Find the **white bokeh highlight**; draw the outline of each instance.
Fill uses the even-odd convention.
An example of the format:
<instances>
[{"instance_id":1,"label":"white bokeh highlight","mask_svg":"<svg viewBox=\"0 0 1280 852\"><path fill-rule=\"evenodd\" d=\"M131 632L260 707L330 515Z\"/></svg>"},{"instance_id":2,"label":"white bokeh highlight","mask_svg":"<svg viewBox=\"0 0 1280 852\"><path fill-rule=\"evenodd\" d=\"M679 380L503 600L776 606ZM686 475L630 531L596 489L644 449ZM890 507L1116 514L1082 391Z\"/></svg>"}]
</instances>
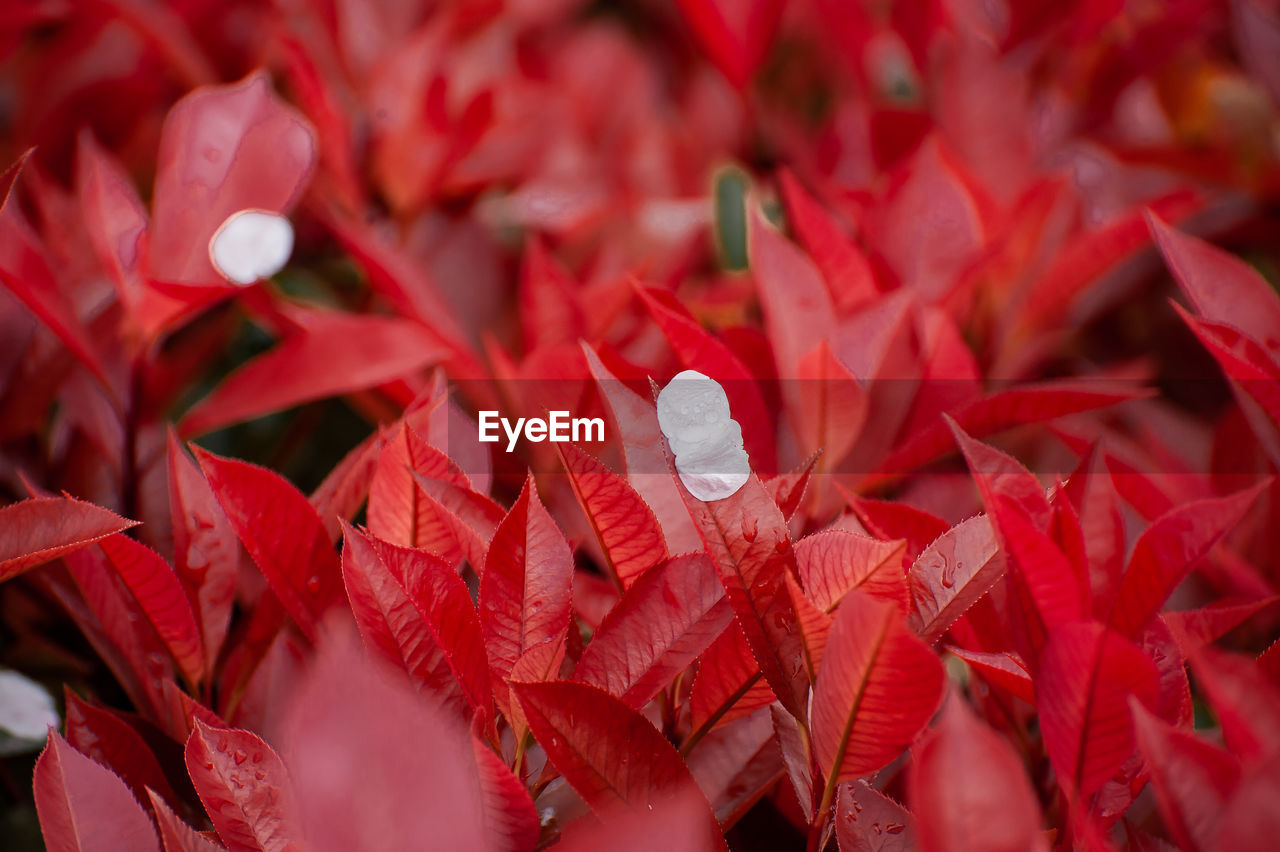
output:
<instances>
[{"instance_id":1,"label":"white bokeh highlight","mask_svg":"<svg viewBox=\"0 0 1280 852\"><path fill-rule=\"evenodd\" d=\"M0 670L0 754L20 753L45 740L49 726L59 727L60 722L53 698L41 685L13 670Z\"/></svg>"},{"instance_id":2,"label":"white bokeh highlight","mask_svg":"<svg viewBox=\"0 0 1280 852\"><path fill-rule=\"evenodd\" d=\"M741 426L731 418L727 395L719 383L696 371L686 370L676 375L659 394L657 404L659 425L675 457L675 467L683 485L697 499L708 502L727 498L738 491L750 477L749 457L744 449Z\"/></svg>"},{"instance_id":3,"label":"white bokeh highlight","mask_svg":"<svg viewBox=\"0 0 1280 852\"><path fill-rule=\"evenodd\" d=\"M209 251L211 263L219 274L234 284L246 286L276 274L287 262L293 249L294 232L289 220L280 214L261 210L249 209L234 213L221 224L210 240Z\"/></svg>"}]
</instances>

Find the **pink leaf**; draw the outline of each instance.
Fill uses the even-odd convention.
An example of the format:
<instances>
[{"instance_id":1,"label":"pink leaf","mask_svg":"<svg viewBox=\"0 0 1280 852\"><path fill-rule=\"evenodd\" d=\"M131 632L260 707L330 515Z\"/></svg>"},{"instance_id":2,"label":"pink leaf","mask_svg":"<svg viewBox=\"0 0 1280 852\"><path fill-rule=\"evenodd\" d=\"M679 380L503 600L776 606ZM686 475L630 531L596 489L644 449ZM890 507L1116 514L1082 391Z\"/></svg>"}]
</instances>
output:
<instances>
[{"instance_id":1,"label":"pink leaf","mask_svg":"<svg viewBox=\"0 0 1280 852\"><path fill-rule=\"evenodd\" d=\"M986 516L977 516L964 521L942 534L917 557L908 574L914 608L908 619L909 626L928 641L936 642L961 615L991 589L1004 574L1005 561L997 543L993 528Z\"/></svg>"},{"instance_id":2,"label":"pink leaf","mask_svg":"<svg viewBox=\"0 0 1280 852\"><path fill-rule=\"evenodd\" d=\"M34 773L34 798L42 832L48 852L109 852L122 849L159 852L160 847L151 821L123 781L108 769L72 748L56 731L50 730L47 744L36 763Z\"/></svg>"}]
</instances>

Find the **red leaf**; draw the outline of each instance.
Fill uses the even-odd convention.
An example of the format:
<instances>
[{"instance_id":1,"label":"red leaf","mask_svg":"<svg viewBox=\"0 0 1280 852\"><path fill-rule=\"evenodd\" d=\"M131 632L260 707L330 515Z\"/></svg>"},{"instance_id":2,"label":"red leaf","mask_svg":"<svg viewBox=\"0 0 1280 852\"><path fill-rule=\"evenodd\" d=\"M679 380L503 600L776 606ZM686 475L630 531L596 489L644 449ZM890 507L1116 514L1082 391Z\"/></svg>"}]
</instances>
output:
<instances>
[{"instance_id":1,"label":"red leaf","mask_svg":"<svg viewBox=\"0 0 1280 852\"><path fill-rule=\"evenodd\" d=\"M241 558L240 544L235 532L200 470L180 446L171 429L167 451L169 495L176 573L185 590L200 628L206 656L206 670L212 672L227 631L233 605Z\"/></svg>"},{"instance_id":2,"label":"red leaf","mask_svg":"<svg viewBox=\"0 0 1280 852\"><path fill-rule=\"evenodd\" d=\"M415 471L414 478L425 502L444 523L454 543L476 571L483 570L490 542L505 514L499 505L479 492L458 486L452 482L423 476Z\"/></svg>"},{"instance_id":3,"label":"red leaf","mask_svg":"<svg viewBox=\"0 0 1280 852\"><path fill-rule=\"evenodd\" d=\"M460 488L471 489L470 481L445 454L429 444L407 424L403 424L379 454L370 484L367 517L370 532L389 543L402 546L424 548L453 564L461 560L463 554L454 538L447 521L440 518L431 503L424 499L414 477L415 473L449 483Z\"/></svg>"},{"instance_id":4,"label":"red leaf","mask_svg":"<svg viewBox=\"0 0 1280 852\"><path fill-rule=\"evenodd\" d=\"M640 812L629 809L613 809L599 822L583 819L575 820L562 835L562 839L554 848L559 852L598 852L603 849L612 852L653 852L656 848L668 852L705 852L709 848L706 833L706 799L695 789L689 789L658 805L651 811Z\"/></svg>"},{"instance_id":5,"label":"red leaf","mask_svg":"<svg viewBox=\"0 0 1280 852\"><path fill-rule=\"evenodd\" d=\"M1159 611L1169 596L1190 571L1230 529L1238 523L1263 489L1269 486L1269 480L1250 489L1225 497L1194 501L1172 509L1153 522L1135 544L1109 620L1114 627L1126 636L1135 636Z\"/></svg>"},{"instance_id":6,"label":"red leaf","mask_svg":"<svg viewBox=\"0 0 1280 852\"><path fill-rule=\"evenodd\" d=\"M802 716L808 687L799 638L795 630L795 616L783 578L796 570L786 519L753 474L732 496L708 503L695 499L682 486L678 486L724 587L731 607L764 677L784 707L795 716Z\"/></svg>"},{"instance_id":7,"label":"red leaf","mask_svg":"<svg viewBox=\"0 0 1280 852\"><path fill-rule=\"evenodd\" d=\"M121 303L130 308L135 307L141 295L140 275L148 222L145 209L132 182L119 162L100 147L90 132L84 131L79 135L77 153L76 190L87 233L101 266L106 270L117 290Z\"/></svg>"},{"instance_id":8,"label":"red leaf","mask_svg":"<svg viewBox=\"0 0 1280 852\"><path fill-rule=\"evenodd\" d=\"M1214 642L1261 611L1280 601L1280 597L1271 597L1263 600L1238 603L1226 600L1195 610L1163 612L1160 617L1169 629L1183 655L1189 656L1201 648Z\"/></svg>"},{"instance_id":9,"label":"red leaf","mask_svg":"<svg viewBox=\"0 0 1280 852\"><path fill-rule=\"evenodd\" d=\"M522 259L519 282L519 312L524 352L531 352L546 345L574 343L584 336L585 323L579 299L577 282L561 262L550 253L541 239L533 237L527 240Z\"/></svg>"},{"instance_id":10,"label":"red leaf","mask_svg":"<svg viewBox=\"0 0 1280 852\"><path fill-rule=\"evenodd\" d=\"M696 789L694 778L674 747L639 713L597 687L566 681L542 683L513 683L512 688L524 710L531 729L552 763L593 810L602 815L619 806L640 812L657 807L687 789ZM712 848L726 848L710 808L704 805L703 843Z\"/></svg>"},{"instance_id":11,"label":"red leaf","mask_svg":"<svg viewBox=\"0 0 1280 852\"><path fill-rule=\"evenodd\" d=\"M686 751L703 735L718 724L725 724L775 702L776 698L767 684L762 680L759 667L754 658L738 623L734 620L701 656L690 699L691 725L693 730L685 746Z\"/></svg>"},{"instance_id":12,"label":"red leaf","mask_svg":"<svg viewBox=\"0 0 1280 852\"><path fill-rule=\"evenodd\" d=\"M300 195L317 159L317 143L313 131L300 114L275 96L266 73L257 71L237 83L197 88L170 109L161 133L152 206L152 222L148 257L151 276L161 281L197 285L217 285L223 282L210 263L207 246L216 229L233 213L251 208L286 214Z\"/></svg>"},{"instance_id":13,"label":"red leaf","mask_svg":"<svg viewBox=\"0 0 1280 852\"><path fill-rule=\"evenodd\" d=\"M0 539L0 581L9 579L31 568L91 544L108 536L136 526L138 522L125 519L104 508L66 496L31 498L0 508L0 530L4 531Z\"/></svg>"},{"instance_id":14,"label":"red leaf","mask_svg":"<svg viewBox=\"0 0 1280 852\"><path fill-rule=\"evenodd\" d=\"M235 532L284 608L306 636L314 642L322 613L340 595L341 574L339 561L322 523L307 499L282 477L271 471L246 462L217 456L198 447L193 447L198 462Z\"/></svg>"},{"instance_id":15,"label":"red leaf","mask_svg":"<svg viewBox=\"0 0 1280 852\"><path fill-rule=\"evenodd\" d=\"M207 839L184 822L174 813L162 798L153 791L148 789L147 793L157 823L165 852L220 852L223 847Z\"/></svg>"},{"instance_id":16,"label":"red leaf","mask_svg":"<svg viewBox=\"0 0 1280 852\"><path fill-rule=\"evenodd\" d=\"M861 780L840 785L835 820L835 830L841 852L913 852L917 851L915 820L904 807Z\"/></svg>"},{"instance_id":17,"label":"red leaf","mask_svg":"<svg viewBox=\"0 0 1280 852\"><path fill-rule=\"evenodd\" d=\"M997 504L997 497L1008 499L1021 508L1035 527L1041 530L1047 529L1052 513L1049 503L1039 482L1028 470L1012 457L971 437L950 418L943 415L962 452L988 511L993 512Z\"/></svg>"},{"instance_id":18,"label":"red leaf","mask_svg":"<svg viewBox=\"0 0 1280 852\"><path fill-rule=\"evenodd\" d=\"M808 253L821 270L835 305L843 312L847 312L879 297L879 292L870 263L856 244L844 234L828 212L806 192L788 169L781 169L778 174L779 187L786 206L789 224Z\"/></svg>"},{"instance_id":19,"label":"red leaf","mask_svg":"<svg viewBox=\"0 0 1280 852\"><path fill-rule=\"evenodd\" d=\"M914 608L908 619L909 626L928 641L936 642L961 615L991 589L1004 574L1005 562L997 543L994 530L986 516L975 516L959 524L942 534L921 553L912 566L908 575Z\"/></svg>"},{"instance_id":20,"label":"red leaf","mask_svg":"<svg viewBox=\"0 0 1280 852\"><path fill-rule=\"evenodd\" d=\"M722 831L728 831L765 795L774 787L783 766L769 712L762 708L749 716L711 732L688 756L689 768L709 802ZM795 721L778 707L778 711L795 726Z\"/></svg>"},{"instance_id":21,"label":"red leaf","mask_svg":"<svg viewBox=\"0 0 1280 852\"><path fill-rule=\"evenodd\" d=\"M197 719L185 751L185 763L196 791L217 832L230 851L253 850L280 852L296 847L301 841L296 804L289 775L278 754L258 736L246 730L211 728Z\"/></svg>"},{"instance_id":22,"label":"red leaf","mask_svg":"<svg viewBox=\"0 0 1280 852\"><path fill-rule=\"evenodd\" d=\"M766 57L780 21L785 4L779 0L746 0L742 2L728 2L724 0L679 0L678 4L703 49L734 86L740 89L745 88Z\"/></svg>"},{"instance_id":23,"label":"red leaf","mask_svg":"<svg viewBox=\"0 0 1280 852\"><path fill-rule=\"evenodd\" d=\"M1216 848L1222 818L1226 805L1239 783L1241 771L1239 763L1223 750L1185 730L1174 728L1136 704L1133 708L1134 724L1138 743L1150 773L1155 796L1166 826L1181 848L1207 852Z\"/></svg>"},{"instance_id":24,"label":"red leaf","mask_svg":"<svg viewBox=\"0 0 1280 852\"><path fill-rule=\"evenodd\" d=\"M782 758L806 824L812 824L817 803L814 798L812 762L808 742L801 733L798 721L775 703L769 706L770 716Z\"/></svg>"},{"instance_id":25,"label":"red leaf","mask_svg":"<svg viewBox=\"0 0 1280 852\"><path fill-rule=\"evenodd\" d=\"M574 444L556 444L576 497L600 542L610 569L624 590L633 586L644 573L666 560L668 555L662 532L652 511L636 491L622 478Z\"/></svg>"},{"instance_id":26,"label":"red leaf","mask_svg":"<svg viewBox=\"0 0 1280 852\"><path fill-rule=\"evenodd\" d=\"M1134 753L1134 737L1128 698L1132 694L1146 707L1155 707L1158 693L1157 671L1150 657L1120 635L1093 621L1061 626L1049 634L1036 676L1037 702L1045 746L1061 786L1073 800L1085 800L1115 773Z\"/></svg>"},{"instance_id":27,"label":"red leaf","mask_svg":"<svg viewBox=\"0 0 1280 852\"><path fill-rule=\"evenodd\" d=\"M66 739L75 749L116 773L129 786L138 802L147 802L146 788L150 787L170 802L179 801L153 752L138 731L114 713L89 704L64 687L66 703Z\"/></svg>"},{"instance_id":28,"label":"red leaf","mask_svg":"<svg viewBox=\"0 0 1280 852\"><path fill-rule=\"evenodd\" d=\"M1175 278L1200 315L1211 322L1230 326L1256 341L1273 355L1280 354L1280 301L1271 285L1246 262L1203 241L1186 235L1172 228L1153 213L1148 213L1147 219L1153 236Z\"/></svg>"},{"instance_id":29,"label":"red leaf","mask_svg":"<svg viewBox=\"0 0 1280 852\"><path fill-rule=\"evenodd\" d=\"M566 635L570 625L573 566L572 553L562 534L538 498L534 481L531 475L526 481L519 497L496 531L487 556L479 590L479 617L491 668L498 680L504 679L521 656L532 647L546 641L558 642Z\"/></svg>"},{"instance_id":30,"label":"red leaf","mask_svg":"<svg viewBox=\"0 0 1280 852\"><path fill-rule=\"evenodd\" d=\"M511 848L511 828L528 820L528 801L508 798L503 813L488 812L488 805L501 806L478 764L471 734L454 719L421 700L397 678L386 676L378 662L364 657L340 639L322 647L311 670L297 690L282 728L287 732L285 747L309 848L317 852L347 852L358 849L405 849L494 850Z\"/></svg>"},{"instance_id":31,"label":"red leaf","mask_svg":"<svg viewBox=\"0 0 1280 852\"><path fill-rule=\"evenodd\" d=\"M465 584L449 565L426 552L399 547L344 524L342 570L353 614L366 644L405 670L415 687L439 699L441 703L466 714L471 710L486 713L491 704L489 678L478 619Z\"/></svg>"},{"instance_id":32,"label":"red leaf","mask_svg":"<svg viewBox=\"0 0 1280 852\"><path fill-rule=\"evenodd\" d=\"M1032 524L1029 518L1008 498L996 497L996 504L992 509L1003 540L1006 556L1015 576L1028 592L1041 625L1046 633L1058 626L1081 620L1091 611L1088 578L1083 572L1079 573L1053 539Z\"/></svg>"},{"instance_id":33,"label":"red leaf","mask_svg":"<svg viewBox=\"0 0 1280 852\"><path fill-rule=\"evenodd\" d=\"M680 553L700 549L701 543L685 509L678 489L667 472L666 450L653 403L645 400L628 388L607 369L593 350L584 343L583 352L588 366L613 421L614 429L609 433L619 435L628 481L651 509L658 520L669 552Z\"/></svg>"},{"instance_id":34,"label":"red leaf","mask_svg":"<svg viewBox=\"0 0 1280 852\"><path fill-rule=\"evenodd\" d=\"M601 687L634 708L641 708L699 656L731 622L733 615L709 559L702 553L675 556L642 575L605 617L586 648L574 672L575 680Z\"/></svg>"},{"instance_id":35,"label":"red leaf","mask_svg":"<svg viewBox=\"0 0 1280 852\"><path fill-rule=\"evenodd\" d=\"M1274 804L1280 794L1280 755L1273 755L1264 762L1246 773L1235 794L1231 799L1221 819L1222 829L1217 839L1216 849L1220 852L1269 852L1274 846L1274 841L1280 832L1280 822Z\"/></svg>"},{"instance_id":36,"label":"red leaf","mask_svg":"<svg viewBox=\"0 0 1280 852\"><path fill-rule=\"evenodd\" d=\"M141 610L158 634L189 683L196 684L201 681L205 670L205 653L195 617L181 583L170 565L156 552L122 534L117 534L103 539L99 545L113 568L124 582Z\"/></svg>"},{"instance_id":37,"label":"red leaf","mask_svg":"<svg viewBox=\"0 0 1280 852\"><path fill-rule=\"evenodd\" d=\"M83 852L127 849L142 852L160 849L151 821L120 778L106 768L74 749L54 731L50 730L47 744L36 763L34 771L34 798L46 847L51 852Z\"/></svg>"},{"instance_id":38,"label":"red leaf","mask_svg":"<svg viewBox=\"0 0 1280 852\"><path fill-rule=\"evenodd\" d=\"M702 328L675 297L662 291L637 285L635 289L648 312L685 368L698 371L721 383L726 393L733 417L741 424L745 448L757 470L774 471L777 467L771 416L754 375L725 344Z\"/></svg>"},{"instance_id":39,"label":"red leaf","mask_svg":"<svg viewBox=\"0 0 1280 852\"><path fill-rule=\"evenodd\" d=\"M912 810L920 849L925 852L962 852L976 849L1011 852L1049 849L1041 830L1038 801L1018 756L1009 743L976 718L959 695L952 695L943 711L939 722L913 755L909 785Z\"/></svg>"},{"instance_id":40,"label":"red leaf","mask_svg":"<svg viewBox=\"0 0 1280 852\"><path fill-rule=\"evenodd\" d=\"M875 597L894 602L905 611L907 600L907 586L901 565L907 542L903 540L881 541L842 530L829 530L808 535L795 544L795 556L799 577L808 598L823 611L831 612L847 592L857 588Z\"/></svg>"},{"instance_id":41,"label":"red leaf","mask_svg":"<svg viewBox=\"0 0 1280 852\"><path fill-rule=\"evenodd\" d=\"M1244 762L1258 761L1280 752L1280 691L1265 680L1257 667L1244 659L1212 648L1204 648L1191 657L1192 669L1201 688L1215 711L1227 748Z\"/></svg>"},{"instance_id":42,"label":"red leaf","mask_svg":"<svg viewBox=\"0 0 1280 852\"><path fill-rule=\"evenodd\" d=\"M749 215L749 244L750 264L764 314L767 333L773 350L779 378L784 379L796 376L800 360L820 340L832 341L835 313L820 273L805 254L770 225L753 205Z\"/></svg>"},{"instance_id":43,"label":"red leaf","mask_svg":"<svg viewBox=\"0 0 1280 852\"><path fill-rule=\"evenodd\" d=\"M489 849L493 852L526 852L536 847L540 832L539 814L529 792L500 756L481 740L472 735L471 742L482 798L483 821L490 840Z\"/></svg>"},{"instance_id":44,"label":"red leaf","mask_svg":"<svg viewBox=\"0 0 1280 852\"><path fill-rule=\"evenodd\" d=\"M782 473L762 481L762 483L788 521L792 518L803 500L810 478L819 456L815 453L794 472Z\"/></svg>"},{"instance_id":45,"label":"red leaf","mask_svg":"<svg viewBox=\"0 0 1280 852\"><path fill-rule=\"evenodd\" d=\"M859 437L866 422L869 404L869 394L849 369L833 354L826 340L820 340L814 349L805 354L796 365L798 415L794 424L803 452L820 453L819 466L822 471L842 471L840 466Z\"/></svg>"},{"instance_id":46,"label":"red leaf","mask_svg":"<svg viewBox=\"0 0 1280 852\"><path fill-rule=\"evenodd\" d=\"M1096 382L1072 381L1041 385L1025 385L991 394L947 412L954 423L939 419L911 434L910 438L893 450L877 467L877 471L892 476L907 473L946 454L953 444L954 428L960 428L972 438L980 439L1019 426L1046 422L1070 415L1104 408L1151 395L1142 389L1118 389Z\"/></svg>"},{"instance_id":47,"label":"red leaf","mask_svg":"<svg viewBox=\"0 0 1280 852\"><path fill-rule=\"evenodd\" d=\"M392 381L444 359L451 353L429 330L413 321L376 315L360 315L322 309L294 308L284 311L297 326L278 346L242 365L185 414L178 428L182 436L195 436L306 402L361 390Z\"/></svg>"},{"instance_id":48,"label":"red leaf","mask_svg":"<svg viewBox=\"0 0 1280 852\"><path fill-rule=\"evenodd\" d=\"M793 576L787 573L785 579L789 596L796 618L796 628L800 637L806 670L811 682L815 681L825 653L833 620L831 616L808 599Z\"/></svg>"},{"instance_id":49,"label":"red leaf","mask_svg":"<svg viewBox=\"0 0 1280 852\"><path fill-rule=\"evenodd\" d=\"M6 171L0 181L3 191L0 196L0 283L6 287L53 332L68 350L106 387L112 387L102 357L87 329L78 316L75 305L56 276L45 248L23 215L13 190L13 184L26 161L29 152Z\"/></svg>"},{"instance_id":50,"label":"red leaf","mask_svg":"<svg viewBox=\"0 0 1280 852\"><path fill-rule=\"evenodd\" d=\"M907 746L934 713L942 696L944 670L937 656L908 629L894 606L856 591L847 595L837 610L822 669L818 675L811 708L811 724L815 756L828 781L823 803L831 802L837 783L855 779L888 765Z\"/></svg>"},{"instance_id":51,"label":"red leaf","mask_svg":"<svg viewBox=\"0 0 1280 852\"><path fill-rule=\"evenodd\" d=\"M952 647L947 650L967 663L986 681L1005 690L1030 704L1035 705L1035 687L1025 664L1013 652L987 653Z\"/></svg>"},{"instance_id":52,"label":"red leaf","mask_svg":"<svg viewBox=\"0 0 1280 852\"><path fill-rule=\"evenodd\" d=\"M905 539L908 543L906 557L913 561L926 547L949 529L949 525L940 518L906 503L867 499L852 494L837 485L839 491L864 527L874 536L881 539Z\"/></svg>"}]
</instances>

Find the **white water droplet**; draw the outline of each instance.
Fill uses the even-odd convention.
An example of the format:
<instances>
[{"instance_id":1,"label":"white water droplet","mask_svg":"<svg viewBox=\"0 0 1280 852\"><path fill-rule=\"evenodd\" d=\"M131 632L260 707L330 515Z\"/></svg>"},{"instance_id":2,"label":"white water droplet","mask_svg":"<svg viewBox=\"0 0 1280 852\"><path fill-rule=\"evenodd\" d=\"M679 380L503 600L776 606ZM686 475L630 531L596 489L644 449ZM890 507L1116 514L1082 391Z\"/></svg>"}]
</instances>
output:
<instances>
[{"instance_id":1,"label":"white water droplet","mask_svg":"<svg viewBox=\"0 0 1280 852\"><path fill-rule=\"evenodd\" d=\"M233 214L224 221L211 238L209 247L210 259L215 269L232 283L246 286L278 272L288 260L293 249L294 233L288 218L270 211L247 209Z\"/></svg>"}]
</instances>

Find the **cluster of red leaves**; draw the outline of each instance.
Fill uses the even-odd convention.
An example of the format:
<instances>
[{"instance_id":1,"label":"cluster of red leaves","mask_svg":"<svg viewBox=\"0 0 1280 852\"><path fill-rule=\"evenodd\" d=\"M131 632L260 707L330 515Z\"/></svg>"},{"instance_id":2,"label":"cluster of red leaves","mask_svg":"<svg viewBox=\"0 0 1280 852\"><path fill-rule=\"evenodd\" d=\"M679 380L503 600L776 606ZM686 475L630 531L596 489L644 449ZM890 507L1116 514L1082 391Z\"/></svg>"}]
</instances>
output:
<instances>
[{"instance_id":1,"label":"cluster of red leaves","mask_svg":"<svg viewBox=\"0 0 1280 852\"><path fill-rule=\"evenodd\" d=\"M1270 849L1280 788L1280 483L1280 296L1250 264L1187 233L1209 231L1273 271L1280 174L1280 18L1267 0L1037 3L730 0L470 0L466 2L21 0L0 15L0 53L13 100L0 200L0 475L12 500L0 512L0 588L12 664L67 688L64 733L52 731L34 769L34 803L50 850L492 849L723 849L740 819L811 850ZM756 473L728 500L700 502L674 476L650 389L684 368L724 381ZM335 395L377 427L307 495L276 472L183 442ZM293 215L299 250L280 280L235 288L210 266L208 240L229 214L249 207ZM473 411L496 408L513 417L562 408L608 418L603 445L522 446L518 471L477 441ZM225 372L222 360L247 320L276 343ZM304 417L289 439L305 442L326 425Z\"/></svg>"}]
</instances>

